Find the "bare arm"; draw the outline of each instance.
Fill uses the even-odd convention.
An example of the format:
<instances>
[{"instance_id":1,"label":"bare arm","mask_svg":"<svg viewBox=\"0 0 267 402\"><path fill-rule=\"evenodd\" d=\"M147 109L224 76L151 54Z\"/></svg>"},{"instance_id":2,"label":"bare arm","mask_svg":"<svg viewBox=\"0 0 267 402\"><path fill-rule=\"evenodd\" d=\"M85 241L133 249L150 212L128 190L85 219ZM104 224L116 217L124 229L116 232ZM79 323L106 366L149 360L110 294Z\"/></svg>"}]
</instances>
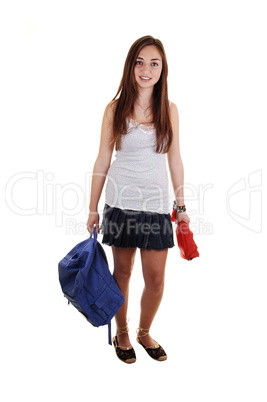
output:
<instances>
[{"instance_id":1,"label":"bare arm","mask_svg":"<svg viewBox=\"0 0 267 402\"><path fill-rule=\"evenodd\" d=\"M168 163L176 201L177 205L184 205L184 188L183 190L184 182L184 169L183 164L180 153L179 136L179 117L178 110L175 104L173 102L171 105L171 114L173 133L173 140L170 148L167 154Z\"/></svg>"},{"instance_id":2,"label":"bare arm","mask_svg":"<svg viewBox=\"0 0 267 402\"><path fill-rule=\"evenodd\" d=\"M171 116L173 132L173 140L170 148L167 154L168 163L173 187L175 196L176 203L180 206L184 205L184 169L182 160L180 152L179 135L179 116L177 107L173 102L171 105ZM186 213L187 212L180 213L176 212L176 223L182 220L186 221L189 225L190 219Z\"/></svg>"},{"instance_id":3,"label":"bare arm","mask_svg":"<svg viewBox=\"0 0 267 402\"><path fill-rule=\"evenodd\" d=\"M87 228L90 233L93 233L93 227L95 223L98 233L99 231L99 225L98 204L104 185L106 178L106 174L109 168L111 160L114 147L113 138L113 126L114 104L109 103L105 110L102 122L100 143L98 155L94 165L91 186L90 200L89 207L89 217L87 223Z\"/></svg>"}]
</instances>

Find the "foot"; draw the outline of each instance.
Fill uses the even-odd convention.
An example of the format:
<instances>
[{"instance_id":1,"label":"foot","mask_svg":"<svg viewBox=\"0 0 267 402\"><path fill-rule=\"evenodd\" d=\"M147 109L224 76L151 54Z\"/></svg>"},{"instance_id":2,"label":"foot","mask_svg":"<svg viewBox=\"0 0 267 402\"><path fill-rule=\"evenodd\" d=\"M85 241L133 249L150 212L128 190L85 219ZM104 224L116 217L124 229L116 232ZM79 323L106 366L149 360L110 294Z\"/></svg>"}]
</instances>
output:
<instances>
[{"instance_id":1,"label":"foot","mask_svg":"<svg viewBox=\"0 0 267 402\"><path fill-rule=\"evenodd\" d=\"M137 331L137 342L144 348L151 358L158 361L163 361L167 359L167 355L163 348L155 341L153 340L149 334L149 329L145 329L141 327L139 327Z\"/></svg>"},{"instance_id":2,"label":"foot","mask_svg":"<svg viewBox=\"0 0 267 402\"><path fill-rule=\"evenodd\" d=\"M130 348L126 347L125 349L118 344L118 339L116 335L113 339L113 344L115 348L116 354L119 359L125 363L130 364L135 362L136 360L136 355L134 350L131 346Z\"/></svg>"},{"instance_id":3,"label":"foot","mask_svg":"<svg viewBox=\"0 0 267 402\"><path fill-rule=\"evenodd\" d=\"M128 334L129 330L127 325L124 327L117 327L117 333L115 337L113 338L113 342L116 352L117 355L119 359L126 363L133 363L136 361L136 357L135 352L130 342Z\"/></svg>"}]
</instances>

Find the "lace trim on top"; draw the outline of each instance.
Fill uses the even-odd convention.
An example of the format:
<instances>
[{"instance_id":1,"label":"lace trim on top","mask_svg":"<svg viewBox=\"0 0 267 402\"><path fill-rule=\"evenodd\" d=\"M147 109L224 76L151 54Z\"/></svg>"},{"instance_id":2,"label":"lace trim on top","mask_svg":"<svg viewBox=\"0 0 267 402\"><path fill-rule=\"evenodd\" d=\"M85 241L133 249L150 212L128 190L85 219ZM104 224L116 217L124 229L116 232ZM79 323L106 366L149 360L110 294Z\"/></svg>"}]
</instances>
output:
<instances>
[{"instance_id":1,"label":"lace trim on top","mask_svg":"<svg viewBox=\"0 0 267 402\"><path fill-rule=\"evenodd\" d=\"M128 117L127 119L129 124L130 125L135 128L139 128L142 131L147 133L151 133L155 131L155 129L154 124L147 125L140 123L133 119Z\"/></svg>"}]
</instances>

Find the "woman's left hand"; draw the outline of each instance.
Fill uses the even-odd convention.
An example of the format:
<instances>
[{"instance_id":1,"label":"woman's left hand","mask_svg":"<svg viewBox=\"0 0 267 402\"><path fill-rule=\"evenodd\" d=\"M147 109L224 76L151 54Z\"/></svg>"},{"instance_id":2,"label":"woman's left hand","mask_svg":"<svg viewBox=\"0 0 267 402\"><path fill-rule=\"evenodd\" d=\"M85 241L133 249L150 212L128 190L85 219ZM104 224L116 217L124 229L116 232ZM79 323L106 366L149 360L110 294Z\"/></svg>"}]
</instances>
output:
<instances>
[{"instance_id":1,"label":"woman's left hand","mask_svg":"<svg viewBox=\"0 0 267 402\"><path fill-rule=\"evenodd\" d=\"M185 221L189 226L190 219L186 212L176 212L176 218L175 223L177 224L181 221Z\"/></svg>"}]
</instances>

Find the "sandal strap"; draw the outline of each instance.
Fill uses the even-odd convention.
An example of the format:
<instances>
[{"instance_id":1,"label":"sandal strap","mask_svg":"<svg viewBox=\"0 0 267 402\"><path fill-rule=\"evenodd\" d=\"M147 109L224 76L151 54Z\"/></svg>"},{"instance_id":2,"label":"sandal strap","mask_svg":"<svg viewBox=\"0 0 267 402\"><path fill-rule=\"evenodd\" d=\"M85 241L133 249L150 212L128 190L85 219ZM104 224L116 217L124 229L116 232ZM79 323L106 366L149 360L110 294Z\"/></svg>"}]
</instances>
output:
<instances>
[{"instance_id":1,"label":"sandal strap","mask_svg":"<svg viewBox=\"0 0 267 402\"><path fill-rule=\"evenodd\" d=\"M130 346L125 347L127 346L121 346L118 344L118 340L117 335L113 338L115 338L115 346L117 350L117 348L123 351L128 351L134 349L132 348L134 347Z\"/></svg>"},{"instance_id":2,"label":"sandal strap","mask_svg":"<svg viewBox=\"0 0 267 402\"><path fill-rule=\"evenodd\" d=\"M138 338L141 338L148 335L149 333L150 327L149 329L145 329L139 326L136 331L138 334L138 330L140 333L140 331L144 333L140 335L138 335L137 339L138 341ZM141 339L140 341L142 345L145 349L157 349L161 346L155 341L158 346L154 345L148 346L146 347L142 344Z\"/></svg>"},{"instance_id":3,"label":"sandal strap","mask_svg":"<svg viewBox=\"0 0 267 402\"><path fill-rule=\"evenodd\" d=\"M127 323L124 327L117 327L116 336L116 348L119 348L117 349L128 351L132 349L132 347L131 345L126 347L127 346L120 346L118 343L118 339L117 337L123 334L128 333L129 333L128 323L129 319L128 318Z\"/></svg>"},{"instance_id":4,"label":"sandal strap","mask_svg":"<svg viewBox=\"0 0 267 402\"><path fill-rule=\"evenodd\" d=\"M117 327L117 336L122 334L130 332L129 331L128 325L127 323L125 327Z\"/></svg>"},{"instance_id":5,"label":"sandal strap","mask_svg":"<svg viewBox=\"0 0 267 402\"><path fill-rule=\"evenodd\" d=\"M144 333L145 334L139 335L137 336L142 337L143 337L148 335L149 333L150 327L149 329L145 329L140 326L139 326L136 331L136 332L140 332L140 331Z\"/></svg>"}]
</instances>

